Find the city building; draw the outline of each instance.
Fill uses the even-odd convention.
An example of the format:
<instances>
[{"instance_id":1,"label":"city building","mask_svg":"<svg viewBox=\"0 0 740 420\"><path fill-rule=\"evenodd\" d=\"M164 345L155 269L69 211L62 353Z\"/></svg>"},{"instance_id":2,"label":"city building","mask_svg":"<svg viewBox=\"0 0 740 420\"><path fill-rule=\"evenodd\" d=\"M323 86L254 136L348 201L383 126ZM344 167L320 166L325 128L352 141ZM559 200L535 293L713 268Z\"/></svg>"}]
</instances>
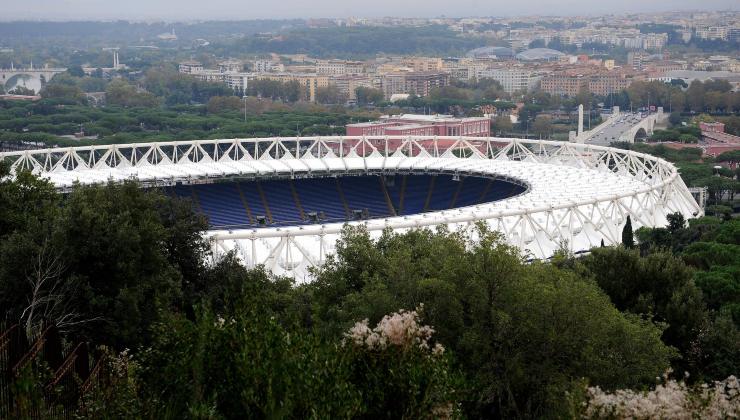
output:
<instances>
[{"instance_id":1,"label":"city building","mask_svg":"<svg viewBox=\"0 0 740 420\"><path fill-rule=\"evenodd\" d=\"M199 62L190 60L191 61L187 61L179 63L178 69L180 73L189 74L193 74L198 73L204 70L203 64Z\"/></svg>"},{"instance_id":2,"label":"city building","mask_svg":"<svg viewBox=\"0 0 740 420\"><path fill-rule=\"evenodd\" d=\"M452 79L468 81L478 77L478 73L486 68L487 63L470 58L451 58L443 60L443 71L449 74Z\"/></svg>"},{"instance_id":3,"label":"city building","mask_svg":"<svg viewBox=\"0 0 740 420\"><path fill-rule=\"evenodd\" d=\"M279 62L271 60L256 60L253 64L253 68L254 72L259 73L284 72L285 68L283 64Z\"/></svg>"},{"instance_id":4,"label":"city building","mask_svg":"<svg viewBox=\"0 0 740 420\"><path fill-rule=\"evenodd\" d=\"M364 73L364 63L359 61L333 60L318 60L316 63L315 70L318 75L328 75L332 76L349 74L351 75Z\"/></svg>"},{"instance_id":5,"label":"city building","mask_svg":"<svg viewBox=\"0 0 740 420\"><path fill-rule=\"evenodd\" d=\"M351 136L417 135L422 136L465 136L486 137L490 136L490 119L486 117L479 117L457 118L447 115L430 115L402 114L401 115L383 116L377 121L351 124L346 125L346 135Z\"/></svg>"},{"instance_id":6,"label":"city building","mask_svg":"<svg viewBox=\"0 0 740 420\"><path fill-rule=\"evenodd\" d=\"M726 26L710 26L708 27L702 27L696 29L696 36L701 39L712 40L728 40L730 28Z\"/></svg>"},{"instance_id":7,"label":"city building","mask_svg":"<svg viewBox=\"0 0 740 420\"><path fill-rule=\"evenodd\" d=\"M295 81L299 83L303 90L304 94L303 100L312 102L316 102L316 93L318 88L329 86L329 76L312 74L286 73L265 73L257 75L256 79L263 79L279 81L285 83Z\"/></svg>"},{"instance_id":8,"label":"city building","mask_svg":"<svg viewBox=\"0 0 740 420\"><path fill-rule=\"evenodd\" d=\"M443 59L436 57L411 57L402 60L402 65L411 69L416 72L438 72L442 70L443 66Z\"/></svg>"},{"instance_id":9,"label":"city building","mask_svg":"<svg viewBox=\"0 0 740 420\"><path fill-rule=\"evenodd\" d=\"M243 67L244 67L242 62L237 60L227 60L219 63L218 66L219 71L224 73L229 72L239 72L243 71Z\"/></svg>"},{"instance_id":10,"label":"city building","mask_svg":"<svg viewBox=\"0 0 740 420\"><path fill-rule=\"evenodd\" d=\"M584 75L572 75L564 73L553 74L543 77L541 84L541 90L552 95L575 97L582 89L587 89L588 85L588 81Z\"/></svg>"},{"instance_id":11,"label":"city building","mask_svg":"<svg viewBox=\"0 0 740 420\"><path fill-rule=\"evenodd\" d=\"M624 73L614 72L577 73L563 72L550 74L542 78L541 87L543 91L552 95L566 96L571 97L575 96L583 89L587 90L592 93L603 96L619 92L628 88L634 78L628 77Z\"/></svg>"},{"instance_id":12,"label":"city building","mask_svg":"<svg viewBox=\"0 0 740 420\"><path fill-rule=\"evenodd\" d=\"M447 86L449 83L449 74L442 72L421 72L411 71L409 72L394 72L383 75L382 83L382 87L385 97L388 98L395 94L412 94L418 96L427 96L432 89Z\"/></svg>"},{"instance_id":13,"label":"city building","mask_svg":"<svg viewBox=\"0 0 740 420\"><path fill-rule=\"evenodd\" d=\"M367 76L346 74L330 77L330 83L336 85L340 92L346 96L351 101L356 101L356 89L359 87L373 88L373 83Z\"/></svg>"},{"instance_id":14,"label":"city building","mask_svg":"<svg viewBox=\"0 0 740 420\"><path fill-rule=\"evenodd\" d=\"M601 73L589 76L588 81L588 90L592 93L597 95L604 96L620 92L626 89L630 86L632 79L628 78L621 74L613 73Z\"/></svg>"},{"instance_id":15,"label":"city building","mask_svg":"<svg viewBox=\"0 0 740 420\"><path fill-rule=\"evenodd\" d=\"M533 71L522 68L492 68L479 71L477 75L478 79L489 78L498 81L507 93L522 92L528 92L535 88L539 83L542 77Z\"/></svg>"}]
</instances>

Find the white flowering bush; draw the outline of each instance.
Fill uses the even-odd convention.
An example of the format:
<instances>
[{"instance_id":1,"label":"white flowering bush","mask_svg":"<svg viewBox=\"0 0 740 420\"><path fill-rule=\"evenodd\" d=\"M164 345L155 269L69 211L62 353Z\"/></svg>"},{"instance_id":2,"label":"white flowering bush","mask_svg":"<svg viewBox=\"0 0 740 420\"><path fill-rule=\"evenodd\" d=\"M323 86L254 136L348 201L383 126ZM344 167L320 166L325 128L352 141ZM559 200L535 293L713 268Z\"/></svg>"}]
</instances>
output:
<instances>
[{"instance_id":1,"label":"white flowering bush","mask_svg":"<svg viewBox=\"0 0 740 420\"><path fill-rule=\"evenodd\" d=\"M390 315L386 315L372 330L368 325L368 319L356 323L345 335L345 342L349 341L358 346L373 350L386 350L390 345L406 350L414 348L424 351L430 350L430 340L434 330L431 326L421 325L419 313L423 308L421 304L416 310L412 311L401 310ZM431 354L437 356L444 354L444 347L438 343L431 347Z\"/></svg>"},{"instance_id":2,"label":"white flowering bush","mask_svg":"<svg viewBox=\"0 0 740 420\"><path fill-rule=\"evenodd\" d=\"M670 380L667 373L653 390L643 392L626 389L613 392L606 392L597 387L589 387L587 391L588 397L584 417L592 419L598 418L635 419L737 419L740 415L740 383L734 375L722 381L690 387L683 381Z\"/></svg>"},{"instance_id":3,"label":"white flowering bush","mask_svg":"<svg viewBox=\"0 0 740 420\"><path fill-rule=\"evenodd\" d=\"M461 379L456 376L442 345L432 341L433 327L421 323L420 315L423 305L411 311L402 310L383 317L374 328L370 328L368 319L355 323L345 334L343 347L350 355L353 382L360 386L363 397L363 410L367 418L430 418L441 419L458 417L460 412L458 401L460 397Z\"/></svg>"}]
</instances>

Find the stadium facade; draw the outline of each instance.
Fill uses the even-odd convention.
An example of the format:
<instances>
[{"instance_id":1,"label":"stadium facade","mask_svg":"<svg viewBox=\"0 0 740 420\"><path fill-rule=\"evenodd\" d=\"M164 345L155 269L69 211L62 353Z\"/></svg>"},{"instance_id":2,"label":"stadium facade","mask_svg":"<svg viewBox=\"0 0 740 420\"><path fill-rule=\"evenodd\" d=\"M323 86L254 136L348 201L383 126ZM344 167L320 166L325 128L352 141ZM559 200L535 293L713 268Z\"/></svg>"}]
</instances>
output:
<instances>
[{"instance_id":1,"label":"stadium facade","mask_svg":"<svg viewBox=\"0 0 740 420\"><path fill-rule=\"evenodd\" d=\"M344 224L363 225L375 239L386 229L402 232L417 228L445 226L451 230L471 229L476 223L485 223L531 258L546 259L563 246L580 253L600 244L617 244L628 215L634 228L665 225L668 213L681 212L687 219L703 214L672 164L649 155L613 148L553 141L471 137L340 137L233 139L112 145L0 153L0 160L8 162L14 170L29 170L48 179L64 192L76 184L93 184L137 179L145 188L162 188L166 193L189 197L211 222L209 233L215 255L234 250L247 266L262 264L276 274L294 277L298 281L310 281L310 268L320 265L333 253Z\"/></svg>"}]
</instances>

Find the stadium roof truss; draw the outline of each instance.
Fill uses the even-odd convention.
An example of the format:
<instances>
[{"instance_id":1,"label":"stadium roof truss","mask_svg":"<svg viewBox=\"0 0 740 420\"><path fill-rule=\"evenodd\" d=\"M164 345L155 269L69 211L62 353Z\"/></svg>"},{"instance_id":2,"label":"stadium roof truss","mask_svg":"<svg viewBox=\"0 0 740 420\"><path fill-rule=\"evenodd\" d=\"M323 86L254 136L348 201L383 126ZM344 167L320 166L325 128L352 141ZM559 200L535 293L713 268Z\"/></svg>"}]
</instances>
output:
<instances>
[{"instance_id":1,"label":"stadium roof truss","mask_svg":"<svg viewBox=\"0 0 740 420\"><path fill-rule=\"evenodd\" d=\"M136 179L146 186L215 182L220 179L248 179L412 173L449 174L459 177L478 176L507 180L527 187L524 193L503 200L471 206L419 214L349 222L364 225L372 237L378 237L386 227L402 232L410 229L446 225L450 230L467 229L479 221L501 232L506 240L534 258L547 258L564 245L574 252L584 251L603 242L607 244L619 243L626 218L630 215L634 228L665 225L668 213L679 212L688 218L702 215L702 211L681 179L675 165L649 155L608 147L554 141L471 137L344 137L232 139L147 143L50 149L2 153L0 159L16 170L28 170L47 178L63 191L74 187L75 183L92 184ZM291 276L302 282L310 278L310 267L318 266L333 253L344 223L208 231L216 254L234 251L249 266L262 264L277 274Z\"/></svg>"}]
</instances>

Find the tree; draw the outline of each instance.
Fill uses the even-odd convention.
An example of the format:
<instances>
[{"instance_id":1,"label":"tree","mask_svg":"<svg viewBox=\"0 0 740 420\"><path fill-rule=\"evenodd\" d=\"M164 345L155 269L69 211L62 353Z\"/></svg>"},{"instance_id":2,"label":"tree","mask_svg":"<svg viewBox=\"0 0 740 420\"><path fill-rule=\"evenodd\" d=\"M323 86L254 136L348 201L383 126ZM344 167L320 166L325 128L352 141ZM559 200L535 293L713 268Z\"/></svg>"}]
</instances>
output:
<instances>
[{"instance_id":1,"label":"tree","mask_svg":"<svg viewBox=\"0 0 740 420\"><path fill-rule=\"evenodd\" d=\"M537 115L532 126L532 131L533 131L542 138L543 137L549 137L552 132L552 118L548 116L542 115Z\"/></svg>"},{"instance_id":2,"label":"tree","mask_svg":"<svg viewBox=\"0 0 740 420\"><path fill-rule=\"evenodd\" d=\"M684 228L686 223L683 214L679 212L675 212L677 213L672 213L667 215L667 219L669 223L668 229L671 233L675 233L680 229Z\"/></svg>"},{"instance_id":3,"label":"tree","mask_svg":"<svg viewBox=\"0 0 740 420\"><path fill-rule=\"evenodd\" d=\"M682 361L675 363L683 369L696 372L696 361L693 346L700 334L706 326L707 318L701 292L693 282L693 270L680 259L665 251L655 251L642 258L638 251L621 247L611 248L593 248L589 255L579 260L588 275L594 279L619 310L652 317L655 321L666 323L667 327L662 336L666 343L679 349L683 357Z\"/></svg>"},{"instance_id":4,"label":"tree","mask_svg":"<svg viewBox=\"0 0 740 420\"><path fill-rule=\"evenodd\" d=\"M383 90L360 86L355 89L355 95L357 99L357 103L360 105L376 104L382 102L384 98Z\"/></svg>"},{"instance_id":5,"label":"tree","mask_svg":"<svg viewBox=\"0 0 740 420\"><path fill-rule=\"evenodd\" d=\"M179 417L187 417L197 411L224 418L323 417L336 418L419 418L436 411L444 417L455 413L459 396L456 374L442 348L431 341L432 328L420 324L417 312L401 312L387 316L372 330L365 321L359 322L342 336L325 341L308 330L296 329L269 315L275 307L256 303L254 296L232 295L231 299L247 298L250 304L241 303L217 315L208 309L200 311L193 322L180 316L170 316L155 326L155 343L143 356L140 379L144 398L158 411ZM262 289L254 288L256 296L271 293L271 278Z\"/></svg>"},{"instance_id":6,"label":"tree","mask_svg":"<svg viewBox=\"0 0 740 420\"><path fill-rule=\"evenodd\" d=\"M20 95L32 96L36 94L36 92L32 89L28 88L24 86L16 86L16 87L12 89L8 92L9 94Z\"/></svg>"},{"instance_id":7,"label":"tree","mask_svg":"<svg viewBox=\"0 0 740 420\"><path fill-rule=\"evenodd\" d=\"M8 197L24 197L25 202L1 207L7 210L6 226L13 229L0 237L0 301L9 319L22 319L27 325L38 327L42 316L73 336L120 349L145 344L150 337L150 325L157 320L162 309L192 305L194 301L183 301L181 291L202 276L208 247L202 236L206 224L185 203L175 203L154 191L145 191L133 182L117 185L78 187L63 201L36 181L23 178L6 184L1 195ZM21 213L20 206L34 205L38 208ZM23 184L38 185L34 188L17 189Z\"/></svg>"},{"instance_id":8,"label":"tree","mask_svg":"<svg viewBox=\"0 0 740 420\"><path fill-rule=\"evenodd\" d=\"M676 126L680 125L683 119L682 118L680 112L676 111L673 111L669 116L669 121L672 126Z\"/></svg>"},{"instance_id":9,"label":"tree","mask_svg":"<svg viewBox=\"0 0 740 420\"><path fill-rule=\"evenodd\" d=\"M116 79L110 83L106 89L106 100L108 104L115 105L119 105L125 107L154 107L159 105L159 100L153 94L146 92L142 92L138 90L133 86L126 82L120 79Z\"/></svg>"},{"instance_id":10,"label":"tree","mask_svg":"<svg viewBox=\"0 0 740 420\"><path fill-rule=\"evenodd\" d=\"M236 110L240 110L244 101L240 98L233 96L215 96L210 98L206 106L207 111L210 113L220 113L227 110L233 111Z\"/></svg>"},{"instance_id":11,"label":"tree","mask_svg":"<svg viewBox=\"0 0 740 420\"><path fill-rule=\"evenodd\" d=\"M67 72L70 76L77 77L81 78L85 76L85 73L81 66L77 65L72 66L68 67Z\"/></svg>"},{"instance_id":12,"label":"tree","mask_svg":"<svg viewBox=\"0 0 740 420\"><path fill-rule=\"evenodd\" d=\"M471 415L507 417L513 415L536 417L566 411L563 393L575 391L579 385L572 378L587 377L603 386L649 381L667 365L672 352L659 341L661 329L644 320L619 313L594 283L551 265L524 263L517 250L505 244L499 236L480 227L475 243L464 233L422 230L399 234L388 232L374 242L362 228L347 228L337 246L337 256L326 264L310 288L316 310L312 325L332 337L353 320L368 318L370 323L378 322L390 308L408 307L424 303L424 321L435 327L435 335L454 355L473 387L467 397ZM622 360L617 368L605 359L611 360Z\"/></svg>"},{"instance_id":13,"label":"tree","mask_svg":"<svg viewBox=\"0 0 740 420\"><path fill-rule=\"evenodd\" d=\"M705 94L705 90L703 85L701 81L695 80L690 85L686 92L687 102L691 110L696 112L700 112L704 111L705 105L704 100Z\"/></svg>"},{"instance_id":14,"label":"tree","mask_svg":"<svg viewBox=\"0 0 740 420\"><path fill-rule=\"evenodd\" d=\"M44 98L67 99L78 102L84 102L85 98L84 94L80 88L75 85L67 85L55 82L49 84L42 90L41 95Z\"/></svg>"},{"instance_id":15,"label":"tree","mask_svg":"<svg viewBox=\"0 0 740 420\"><path fill-rule=\"evenodd\" d=\"M325 87L318 87L315 94L317 102L324 104L337 104L344 103L347 99L346 94L341 92L335 84L331 84Z\"/></svg>"},{"instance_id":16,"label":"tree","mask_svg":"<svg viewBox=\"0 0 740 420\"><path fill-rule=\"evenodd\" d=\"M575 98L576 105L581 104L586 112L590 112L592 100L592 95L587 87L582 87L578 92Z\"/></svg>"},{"instance_id":17,"label":"tree","mask_svg":"<svg viewBox=\"0 0 740 420\"><path fill-rule=\"evenodd\" d=\"M513 130L513 125L509 116L507 114L502 116L498 116L493 119L491 123L491 129L492 133L500 134L505 133L509 133Z\"/></svg>"},{"instance_id":18,"label":"tree","mask_svg":"<svg viewBox=\"0 0 740 420\"><path fill-rule=\"evenodd\" d=\"M634 240L632 226L631 222L631 218L628 214L625 225L622 232L622 244L627 248L634 248Z\"/></svg>"},{"instance_id":19,"label":"tree","mask_svg":"<svg viewBox=\"0 0 740 420\"><path fill-rule=\"evenodd\" d=\"M430 90L429 95L431 99L441 100L445 99L460 100L464 101L472 99L472 96L470 91L466 89L460 88L453 86L444 86L442 87L434 88Z\"/></svg>"}]
</instances>

